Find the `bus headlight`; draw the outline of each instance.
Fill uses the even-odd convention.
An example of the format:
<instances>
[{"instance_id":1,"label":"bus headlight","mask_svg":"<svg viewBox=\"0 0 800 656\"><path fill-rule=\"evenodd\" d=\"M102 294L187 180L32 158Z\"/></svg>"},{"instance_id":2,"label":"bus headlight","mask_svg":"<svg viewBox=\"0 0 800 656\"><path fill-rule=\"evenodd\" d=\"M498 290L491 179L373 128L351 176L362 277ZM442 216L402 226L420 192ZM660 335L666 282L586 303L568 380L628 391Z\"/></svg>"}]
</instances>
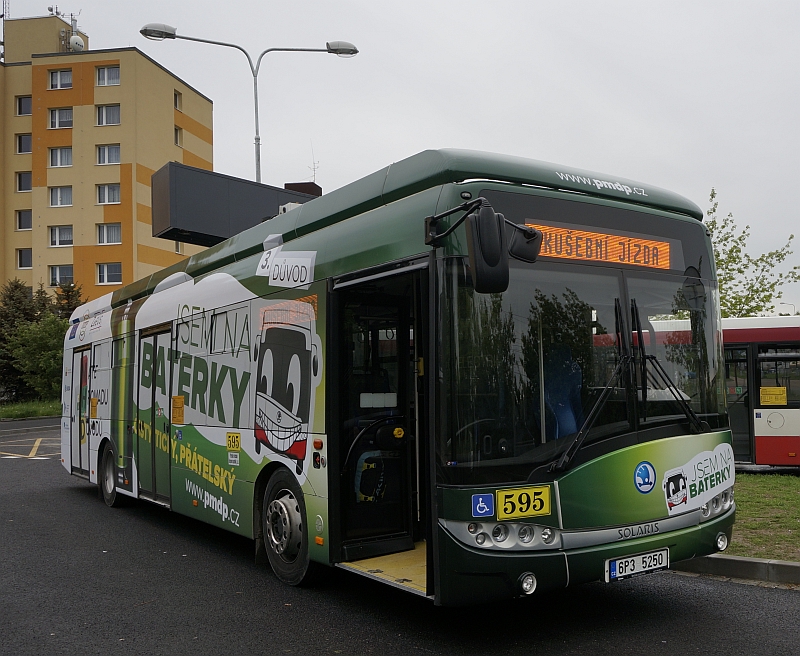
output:
<instances>
[{"instance_id":1,"label":"bus headlight","mask_svg":"<svg viewBox=\"0 0 800 656\"><path fill-rule=\"evenodd\" d=\"M701 505L700 509L703 516L704 517L708 517L710 514L710 508L708 504L709 503L705 503Z\"/></svg>"},{"instance_id":2,"label":"bus headlight","mask_svg":"<svg viewBox=\"0 0 800 656\"><path fill-rule=\"evenodd\" d=\"M547 527L542 530L541 537L543 542L548 545L553 543L556 537L556 533L551 528Z\"/></svg>"},{"instance_id":3,"label":"bus headlight","mask_svg":"<svg viewBox=\"0 0 800 656\"><path fill-rule=\"evenodd\" d=\"M504 524L497 524L492 531L492 536L495 541L499 543L505 541L509 535L509 531L508 527Z\"/></svg>"},{"instance_id":4,"label":"bus headlight","mask_svg":"<svg viewBox=\"0 0 800 656\"><path fill-rule=\"evenodd\" d=\"M473 522L468 525L468 530L470 534L475 534L480 530L481 526L482 525Z\"/></svg>"},{"instance_id":5,"label":"bus headlight","mask_svg":"<svg viewBox=\"0 0 800 656\"><path fill-rule=\"evenodd\" d=\"M723 533L718 533L716 540L716 545L719 551L724 551L728 545L728 541L727 536Z\"/></svg>"},{"instance_id":6,"label":"bus headlight","mask_svg":"<svg viewBox=\"0 0 800 656\"><path fill-rule=\"evenodd\" d=\"M488 536L484 533L481 533L476 536L476 542L479 546L484 544L485 543Z\"/></svg>"},{"instance_id":7,"label":"bus headlight","mask_svg":"<svg viewBox=\"0 0 800 656\"><path fill-rule=\"evenodd\" d=\"M518 537L521 543L529 543L533 540L535 533L534 527L528 524L524 524L519 527L518 533Z\"/></svg>"}]
</instances>

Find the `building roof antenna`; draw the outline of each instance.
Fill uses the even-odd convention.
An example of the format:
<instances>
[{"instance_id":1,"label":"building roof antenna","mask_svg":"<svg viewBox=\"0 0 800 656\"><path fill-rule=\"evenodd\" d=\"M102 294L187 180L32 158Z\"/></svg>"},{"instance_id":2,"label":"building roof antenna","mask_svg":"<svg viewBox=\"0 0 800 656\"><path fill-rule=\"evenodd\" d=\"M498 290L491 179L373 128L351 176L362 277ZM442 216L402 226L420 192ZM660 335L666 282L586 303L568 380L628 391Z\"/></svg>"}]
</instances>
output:
<instances>
[{"instance_id":1,"label":"building roof antenna","mask_svg":"<svg viewBox=\"0 0 800 656\"><path fill-rule=\"evenodd\" d=\"M313 141L311 141L312 161L312 166L308 167L312 172L312 182L316 183L316 172L319 167L319 162L315 160L314 156Z\"/></svg>"}]
</instances>

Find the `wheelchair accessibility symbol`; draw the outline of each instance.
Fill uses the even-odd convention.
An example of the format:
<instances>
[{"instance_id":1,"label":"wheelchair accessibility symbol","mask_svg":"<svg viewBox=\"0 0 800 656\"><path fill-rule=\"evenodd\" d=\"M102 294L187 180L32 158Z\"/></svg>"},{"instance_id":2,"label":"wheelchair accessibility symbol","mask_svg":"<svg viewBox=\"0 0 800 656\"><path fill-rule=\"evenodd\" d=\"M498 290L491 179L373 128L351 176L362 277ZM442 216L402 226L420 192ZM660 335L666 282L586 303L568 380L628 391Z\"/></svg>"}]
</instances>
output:
<instances>
[{"instance_id":1,"label":"wheelchair accessibility symbol","mask_svg":"<svg viewBox=\"0 0 800 656\"><path fill-rule=\"evenodd\" d=\"M472 495L472 517L492 517L494 514L494 495L490 493L485 494L476 494Z\"/></svg>"}]
</instances>

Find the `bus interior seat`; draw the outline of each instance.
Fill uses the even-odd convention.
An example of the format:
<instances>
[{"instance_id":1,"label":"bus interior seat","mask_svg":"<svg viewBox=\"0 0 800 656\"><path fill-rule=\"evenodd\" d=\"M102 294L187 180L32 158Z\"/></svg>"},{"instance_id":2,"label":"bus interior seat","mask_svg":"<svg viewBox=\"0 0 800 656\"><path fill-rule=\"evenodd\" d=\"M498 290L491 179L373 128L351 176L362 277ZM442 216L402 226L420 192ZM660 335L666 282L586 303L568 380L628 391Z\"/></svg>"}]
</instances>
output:
<instances>
[{"instance_id":1,"label":"bus interior seat","mask_svg":"<svg viewBox=\"0 0 800 656\"><path fill-rule=\"evenodd\" d=\"M361 439L355 450L356 455L354 478L354 490L357 503L369 502L376 503L399 502L401 498L400 479L402 460L402 448L405 442L405 428L399 424L400 417L397 421L383 424L368 432Z\"/></svg>"}]
</instances>

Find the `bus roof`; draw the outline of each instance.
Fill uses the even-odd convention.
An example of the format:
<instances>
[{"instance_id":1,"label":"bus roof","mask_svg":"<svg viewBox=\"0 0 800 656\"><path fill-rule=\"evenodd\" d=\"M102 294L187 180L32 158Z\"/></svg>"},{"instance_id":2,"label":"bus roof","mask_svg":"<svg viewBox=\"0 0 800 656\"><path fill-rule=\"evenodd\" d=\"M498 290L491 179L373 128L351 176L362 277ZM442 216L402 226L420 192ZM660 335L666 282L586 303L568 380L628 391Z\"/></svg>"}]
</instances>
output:
<instances>
[{"instance_id":1,"label":"bus roof","mask_svg":"<svg viewBox=\"0 0 800 656\"><path fill-rule=\"evenodd\" d=\"M675 193L629 180L520 157L466 150L443 149L424 151L400 161L230 238L213 247L122 288L112 294L110 305L116 307L152 293L158 284L170 275L181 272L194 277L250 256L262 250L265 239L279 233L285 242L411 195L444 184L479 180L508 182L565 191L676 212L700 220L703 211L693 202ZM81 307L81 315L85 314L87 308Z\"/></svg>"}]
</instances>

